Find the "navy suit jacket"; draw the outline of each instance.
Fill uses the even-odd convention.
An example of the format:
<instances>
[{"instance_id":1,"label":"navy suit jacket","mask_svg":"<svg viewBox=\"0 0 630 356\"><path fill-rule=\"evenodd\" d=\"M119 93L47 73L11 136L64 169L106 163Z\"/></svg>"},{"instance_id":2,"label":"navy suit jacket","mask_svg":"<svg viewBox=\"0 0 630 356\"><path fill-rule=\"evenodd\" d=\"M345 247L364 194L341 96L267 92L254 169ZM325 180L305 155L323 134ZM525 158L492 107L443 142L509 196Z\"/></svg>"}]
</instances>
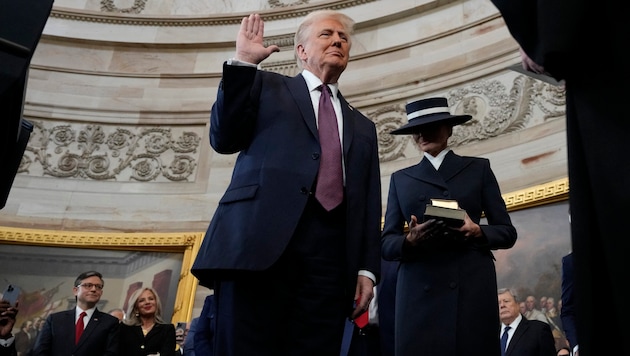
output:
<instances>
[{"instance_id":1,"label":"navy suit jacket","mask_svg":"<svg viewBox=\"0 0 630 356\"><path fill-rule=\"evenodd\" d=\"M576 325L576 305L574 289L573 257L571 252L562 258L561 295L562 304L561 315L560 315L564 332L572 348L578 345Z\"/></svg>"},{"instance_id":2,"label":"navy suit jacket","mask_svg":"<svg viewBox=\"0 0 630 356\"><path fill-rule=\"evenodd\" d=\"M77 345L75 345L75 308L52 314L48 316L41 331L38 335L33 351L32 356L65 356L69 355L78 356L118 356L119 321L116 317L100 311L96 309L86 327Z\"/></svg>"},{"instance_id":3,"label":"navy suit jacket","mask_svg":"<svg viewBox=\"0 0 630 356\"><path fill-rule=\"evenodd\" d=\"M556 354L554 338L549 324L536 320L529 320L523 317L509 343L506 350L506 356L555 356Z\"/></svg>"},{"instance_id":4,"label":"navy suit jacket","mask_svg":"<svg viewBox=\"0 0 630 356\"><path fill-rule=\"evenodd\" d=\"M224 64L222 81L211 113L210 142L215 151L225 154L240 152L235 164L230 184L220 201L191 271L203 285L210 287L216 278L228 278L238 271L262 271L275 263L284 251L292 237L308 200L318 173L320 150L315 114L309 92L302 74L290 77L246 67ZM345 168L345 198L347 210L347 278L353 295L359 270L368 270L378 278L380 274L381 185L376 131L374 123L349 105L339 93L343 116L343 153Z\"/></svg>"}]
</instances>

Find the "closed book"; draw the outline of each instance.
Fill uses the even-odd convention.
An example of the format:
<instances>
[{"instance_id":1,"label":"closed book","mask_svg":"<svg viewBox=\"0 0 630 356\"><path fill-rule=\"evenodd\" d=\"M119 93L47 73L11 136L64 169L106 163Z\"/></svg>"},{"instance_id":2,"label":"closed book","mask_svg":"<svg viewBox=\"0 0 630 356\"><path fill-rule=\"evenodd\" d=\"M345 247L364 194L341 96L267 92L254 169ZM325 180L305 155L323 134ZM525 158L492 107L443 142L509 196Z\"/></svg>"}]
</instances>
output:
<instances>
[{"instance_id":1,"label":"closed book","mask_svg":"<svg viewBox=\"0 0 630 356\"><path fill-rule=\"evenodd\" d=\"M455 228L460 228L464 223L464 218L466 214L465 210L458 208L451 208L427 204L426 209L424 215L424 221L435 219L438 221L443 221L447 226Z\"/></svg>"}]
</instances>

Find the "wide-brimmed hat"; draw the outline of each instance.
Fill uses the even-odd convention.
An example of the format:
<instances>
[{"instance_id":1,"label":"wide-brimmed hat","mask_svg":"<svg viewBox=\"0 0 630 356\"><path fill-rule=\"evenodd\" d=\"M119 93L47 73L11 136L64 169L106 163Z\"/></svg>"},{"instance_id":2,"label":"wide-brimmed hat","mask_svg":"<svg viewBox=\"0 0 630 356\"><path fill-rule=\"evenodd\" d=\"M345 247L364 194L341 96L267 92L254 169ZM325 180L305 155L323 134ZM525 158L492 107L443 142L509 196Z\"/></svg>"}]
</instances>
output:
<instances>
[{"instance_id":1,"label":"wide-brimmed hat","mask_svg":"<svg viewBox=\"0 0 630 356\"><path fill-rule=\"evenodd\" d=\"M452 126L462 124L472 119L472 115L452 115L449 111L448 102L446 98L440 97L421 99L416 101L410 102L406 105L406 109L408 121L407 124L391 132L391 134L396 135L411 134L418 131L418 127L423 125L435 123L439 122L449 124Z\"/></svg>"}]
</instances>

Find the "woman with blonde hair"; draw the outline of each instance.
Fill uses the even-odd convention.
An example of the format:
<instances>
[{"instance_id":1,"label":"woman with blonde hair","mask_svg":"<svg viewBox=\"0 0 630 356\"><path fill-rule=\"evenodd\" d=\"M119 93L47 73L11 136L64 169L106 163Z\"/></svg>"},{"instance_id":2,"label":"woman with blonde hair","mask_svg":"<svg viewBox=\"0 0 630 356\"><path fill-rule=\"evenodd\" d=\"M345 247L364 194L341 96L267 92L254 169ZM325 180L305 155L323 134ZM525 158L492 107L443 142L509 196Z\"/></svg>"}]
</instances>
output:
<instances>
[{"instance_id":1,"label":"woman with blonde hair","mask_svg":"<svg viewBox=\"0 0 630 356\"><path fill-rule=\"evenodd\" d=\"M162 306L158 295L154 289L146 287L134 292L129 300L129 306L127 312L127 317L121 325L120 334L120 356L174 356L176 348L175 329L173 324L165 322L162 317Z\"/></svg>"}]
</instances>

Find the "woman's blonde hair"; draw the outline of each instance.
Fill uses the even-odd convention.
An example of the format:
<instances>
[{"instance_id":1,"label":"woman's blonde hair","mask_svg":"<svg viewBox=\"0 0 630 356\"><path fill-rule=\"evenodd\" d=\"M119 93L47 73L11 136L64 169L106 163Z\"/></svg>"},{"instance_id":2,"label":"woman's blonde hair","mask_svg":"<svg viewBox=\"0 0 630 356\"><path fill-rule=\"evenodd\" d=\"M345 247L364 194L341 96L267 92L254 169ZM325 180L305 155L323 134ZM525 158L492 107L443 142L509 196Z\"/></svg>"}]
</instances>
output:
<instances>
[{"instance_id":1,"label":"woman's blonde hair","mask_svg":"<svg viewBox=\"0 0 630 356\"><path fill-rule=\"evenodd\" d=\"M148 287L144 287L135 291L131 296L129 300L129 304L124 323L128 325L141 325L141 321L138 309L136 304L141 294L145 291L150 291L154 295L156 302L156 310L154 318L156 323L161 324L165 323L162 317L162 307L160 299L156 291L152 288Z\"/></svg>"}]
</instances>

